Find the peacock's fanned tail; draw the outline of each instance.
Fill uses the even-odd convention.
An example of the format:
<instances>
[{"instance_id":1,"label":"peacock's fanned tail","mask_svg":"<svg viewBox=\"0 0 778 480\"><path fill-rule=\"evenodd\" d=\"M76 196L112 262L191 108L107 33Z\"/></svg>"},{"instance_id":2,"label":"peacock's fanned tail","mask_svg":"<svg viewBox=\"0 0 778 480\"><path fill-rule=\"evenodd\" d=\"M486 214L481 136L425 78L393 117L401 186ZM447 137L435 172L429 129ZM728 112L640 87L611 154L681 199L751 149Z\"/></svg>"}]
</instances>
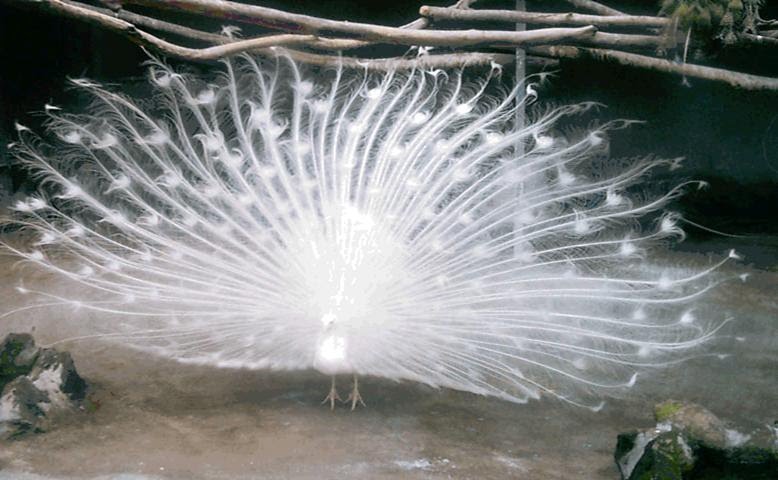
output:
<instances>
[{"instance_id":1,"label":"peacock's fanned tail","mask_svg":"<svg viewBox=\"0 0 778 480\"><path fill-rule=\"evenodd\" d=\"M517 108L534 99L524 85L501 91L495 72L470 83L458 72L427 71L349 74L337 68L311 73L283 56L266 64L245 55L225 62L222 75L213 84L176 72L156 60L149 69L155 97L142 103L85 80L73 81L95 99L87 114L71 115L47 109L56 146L46 146L22 125L15 152L40 178L45 191L15 204L19 222L32 236L27 248L8 246L14 253L76 283L66 295L20 286L48 302L100 311L102 330L123 343L183 361L242 368L307 369L331 362L333 370L422 382L520 402L546 394L577 404L596 405L591 397L633 385L639 368L672 363L712 336L722 321L694 314L699 298L714 285L711 270L661 269L646 260L646 248L667 237L682 235L677 215L663 210L681 187L657 198L644 198L638 186L654 168L671 163L658 160L608 161L607 132L624 124L612 122L566 139L554 133L559 120L591 107L580 105L547 110L521 129L514 126Z\"/></svg>"}]
</instances>

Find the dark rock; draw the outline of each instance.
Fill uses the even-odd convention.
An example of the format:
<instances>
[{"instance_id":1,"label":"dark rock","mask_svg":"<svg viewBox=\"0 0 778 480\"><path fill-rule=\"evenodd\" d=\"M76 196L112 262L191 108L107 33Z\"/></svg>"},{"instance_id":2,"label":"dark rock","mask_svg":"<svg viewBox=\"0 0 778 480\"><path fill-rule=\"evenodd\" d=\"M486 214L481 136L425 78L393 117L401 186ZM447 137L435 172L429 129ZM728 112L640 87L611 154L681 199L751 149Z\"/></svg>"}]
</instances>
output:
<instances>
[{"instance_id":1,"label":"dark rock","mask_svg":"<svg viewBox=\"0 0 778 480\"><path fill-rule=\"evenodd\" d=\"M48 396L36 387L28 377L20 376L6 385L0 396L0 440L4 440L22 435L26 433L40 430L49 400Z\"/></svg>"},{"instance_id":2,"label":"dark rock","mask_svg":"<svg viewBox=\"0 0 778 480\"><path fill-rule=\"evenodd\" d=\"M629 453L635 450L636 446L639 442L638 437L641 433L637 431L618 434L616 447L614 455L619 470L623 477L628 477L635 465L629 465L627 458Z\"/></svg>"},{"instance_id":3,"label":"dark rock","mask_svg":"<svg viewBox=\"0 0 778 480\"><path fill-rule=\"evenodd\" d=\"M77 372L70 353L36 348L32 336L25 334L9 334L0 345L0 377L2 392L0 399L0 441L17 437L30 432L42 431L53 413L73 410L84 399L87 387L86 383Z\"/></svg>"},{"instance_id":4,"label":"dark rock","mask_svg":"<svg viewBox=\"0 0 778 480\"><path fill-rule=\"evenodd\" d=\"M778 476L778 454L774 451L749 445L728 449L709 448L705 445L697 445L696 450L698 459L688 478L692 480L716 480L720 479L735 480L775 480Z\"/></svg>"},{"instance_id":5,"label":"dark rock","mask_svg":"<svg viewBox=\"0 0 778 480\"><path fill-rule=\"evenodd\" d=\"M40 350L36 347L32 336L28 334L21 334L11 333L6 336L0 344L0 391L9 382L21 375L25 375L30 372L36 360Z\"/></svg>"},{"instance_id":6,"label":"dark rock","mask_svg":"<svg viewBox=\"0 0 778 480\"><path fill-rule=\"evenodd\" d=\"M778 452L778 420L776 420L770 424L766 424L761 426L750 433L750 437L747 444Z\"/></svg>"},{"instance_id":7,"label":"dark rock","mask_svg":"<svg viewBox=\"0 0 778 480\"><path fill-rule=\"evenodd\" d=\"M647 444L644 448L642 454L629 475L628 479L653 480L684 480L686 473L692 470L695 464L694 452L687 442L685 435L677 432L670 431L661 433Z\"/></svg>"},{"instance_id":8,"label":"dark rock","mask_svg":"<svg viewBox=\"0 0 778 480\"><path fill-rule=\"evenodd\" d=\"M656 462L657 453L654 448L654 441L664 433L670 432L670 426L660 424L656 428L619 434L617 438L617 444L614 456L618 467L623 479L642 479L641 475L650 469Z\"/></svg>"},{"instance_id":9,"label":"dark rock","mask_svg":"<svg viewBox=\"0 0 778 480\"><path fill-rule=\"evenodd\" d=\"M725 478L729 480L757 480L778 479L778 428L768 425L761 429L755 429L745 435L732 428L727 428L727 424L706 409L698 405L674 401L667 401L655 406L655 416L658 422L655 428L618 435L615 458L623 479L627 480L716 480Z\"/></svg>"},{"instance_id":10,"label":"dark rock","mask_svg":"<svg viewBox=\"0 0 778 480\"><path fill-rule=\"evenodd\" d=\"M30 379L36 384L48 392L54 389L64 394L71 400L80 400L84 398L86 391L86 383L77 372L71 356L68 352L62 352L51 349L42 349L29 375Z\"/></svg>"}]
</instances>

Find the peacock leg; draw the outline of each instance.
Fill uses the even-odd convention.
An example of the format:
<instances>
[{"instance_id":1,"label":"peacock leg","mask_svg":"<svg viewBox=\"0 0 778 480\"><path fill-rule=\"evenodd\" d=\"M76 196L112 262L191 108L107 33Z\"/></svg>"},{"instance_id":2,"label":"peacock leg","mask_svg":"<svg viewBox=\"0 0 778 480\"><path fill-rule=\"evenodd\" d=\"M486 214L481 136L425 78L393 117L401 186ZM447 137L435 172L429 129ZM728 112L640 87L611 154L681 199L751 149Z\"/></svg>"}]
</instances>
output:
<instances>
[{"instance_id":1,"label":"peacock leg","mask_svg":"<svg viewBox=\"0 0 778 480\"><path fill-rule=\"evenodd\" d=\"M365 407L366 406L359 392L358 387L358 378L356 374L354 374L354 380L353 389L346 401L346 403L351 402L351 410L354 411L358 403Z\"/></svg>"},{"instance_id":2,"label":"peacock leg","mask_svg":"<svg viewBox=\"0 0 778 480\"><path fill-rule=\"evenodd\" d=\"M329 402L332 410L334 411L335 401L342 401L341 397L338 395L335 384L335 375L332 375L331 380L331 388L327 397L320 403L323 404Z\"/></svg>"}]
</instances>

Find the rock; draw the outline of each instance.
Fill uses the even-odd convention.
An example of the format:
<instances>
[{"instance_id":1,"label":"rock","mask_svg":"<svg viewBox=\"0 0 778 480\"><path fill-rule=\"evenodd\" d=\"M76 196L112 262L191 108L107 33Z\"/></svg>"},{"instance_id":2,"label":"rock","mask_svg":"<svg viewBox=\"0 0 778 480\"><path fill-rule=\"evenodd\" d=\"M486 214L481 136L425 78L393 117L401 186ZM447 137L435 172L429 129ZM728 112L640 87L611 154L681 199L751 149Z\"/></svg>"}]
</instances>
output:
<instances>
[{"instance_id":1,"label":"rock","mask_svg":"<svg viewBox=\"0 0 778 480\"><path fill-rule=\"evenodd\" d=\"M767 425L762 429L753 430L747 435L727 426L725 422L700 405L669 400L657 405L654 413L658 423L655 428L618 435L615 459L623 480L684 480L724 478L735 480L778 478L778 429Z\"/></svg>"},{"instance_id":2,"label":"rock","mask_svg":"<svg viewBox=\"0 0 778 480\"><path fill-rule=\"evenodd\" d=\"M87 385L77 372L73 360L69 353L46 348L40 349L35 346L33 338L27 334L9 334L0 345L0 361L2 388L0 399L0 440L15 438L27 433L42 431L53 413L71 410L78 406L85 396Z\"/></svg>"},{"instance_id":3,"label":"rock","mask_svg":"<svg viewBox=\"0 0 778 480\"><path fill-rule=\"evenodd\" d=\"M750 435L748 443L759 447L772 450L778 452L778 420L776 420L770 424L766 424L754 430Z\"/></svg>"},{"instance_id":4,"label":"rock","mask_svg":"<svg viewBox=\"0 0 778 480\"><path fill-rule=\"evenodd\" d=\"M19 334L11 333L6 336L0 344L0 391L9 382L21 375L25 375L30 372L36 360L40 350L36 347L32 336L28 334Z\"/></svg>"},{"instance_id":5,"label":"rock","mask_svg":"<svg viewBox=\"0 0 778 480\"><path fill-rule=\"evenodd\" d=\"M617 437L617 444L614 456L619 471L624 479L630 478L635 467L643 456L646 448L651 441L658 436L659 432L643 431L634 431L632 432L619 434Z\"/></svg>"},{"instance_id":6,"label":"rock","mask_svg":"<svg viewBox=\"0 0 778 480\"><path fill-rule=\"evenodd\" d=\"M709 445L724 449L728 443L728 436L726 424L712 413L700 405L689 403L684 403L672 400L668 400L655 406L654 411L655 420L659 423L669 422L673 427L689 433L692 437L696 438ZM733 437L732 442L738 443Z\"/></svg>"},{"instance_id":7,"label":"rock","mask_svg":"<svg viewBox=\"0 0 778 480\"><path fill-rule=\"evenodd\" d=\"M0 439L4 440L22 435L26 433L40 430L41 421L47 409L44 405L49 401L47 395L35 387L31 380L25 376L20 376L6 385L0 396Z\"/></svg>"},{"instance_id":8,"label":"rock","mask_svg":"<svg viewBox=\"0 0 778 480\"><path fill-rule=\"evenodd\" d=\"M628 456L633 461L619 464L622 478L633 480L683 480L685 474L693 469L696 460L692 449L688 443L685 435L678 432L666 431L657 435L641 447L639 442L635 443Z\"/></svg>"},{"instance_id":9,"label":"rock","mask_svg":"<svg viewBox=\"0 0 778 480\"><path fill-rule=\"evenodd\" d=\"M61 352L51 349L42 349L31 371L28 375L36 387L45 392L51 397L63 395L69 400L82 400L85 396L87 384L77 372L71 356L68 352ZM54 403L55 398L51 398Z\"/></svg>"}]
</instances>

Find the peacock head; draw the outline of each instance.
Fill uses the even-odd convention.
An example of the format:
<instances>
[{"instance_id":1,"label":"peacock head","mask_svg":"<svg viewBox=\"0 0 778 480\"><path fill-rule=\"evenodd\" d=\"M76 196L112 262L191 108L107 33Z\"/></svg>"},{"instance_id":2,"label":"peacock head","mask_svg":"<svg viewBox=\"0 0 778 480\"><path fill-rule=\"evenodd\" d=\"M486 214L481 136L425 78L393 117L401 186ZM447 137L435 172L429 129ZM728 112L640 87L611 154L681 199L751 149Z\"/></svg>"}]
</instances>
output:
<instances>
[{"instance_id":1,"label":"peacock head","mask_svg":"<svg viewBox=\"0 0 778 480\"><path fill-rule=\"evenodd\" d=\"M337 317L334 313L330 312L323 314L321 318L322 325L323 325L325 330L329 330L336 323Z\"/></svg>"}]
</instances>

